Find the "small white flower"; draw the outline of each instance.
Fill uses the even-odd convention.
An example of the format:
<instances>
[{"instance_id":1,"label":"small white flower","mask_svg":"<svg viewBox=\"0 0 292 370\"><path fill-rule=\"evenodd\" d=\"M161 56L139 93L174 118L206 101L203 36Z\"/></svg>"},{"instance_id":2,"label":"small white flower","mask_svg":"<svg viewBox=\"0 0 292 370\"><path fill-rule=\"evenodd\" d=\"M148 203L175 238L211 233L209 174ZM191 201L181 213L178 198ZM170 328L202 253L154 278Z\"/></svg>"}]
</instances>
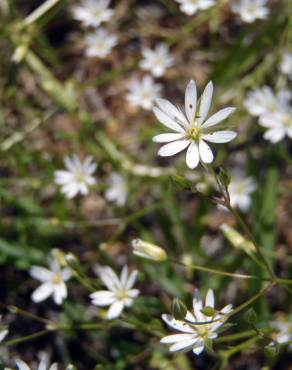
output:
<instances>
[{"instance_id":1,"label":"small white flower","mask_svg":"<svg viewBox=\"0 0 292 370\"><path fill-rule=\"evenodd\" d=\"M58 368L58 367L57 363L53 363L52 365L49 365L47 361L47 357L45 356L43 356L37 368L37 370L57 370ZM31 370L30 366L29 366L23 361L19 359L16 359L15 361L17 366L17 370ZM5 370L12 370L7 368L6 368Z\"/></svg>"},{"instance_id":2,"label":"small white flower","mask_svg":"<svg viewBox=\"0 0 292 370\"><path fill-rule=\"evenodd\" d=\"M256 185L254 179L251 177L243 177L237 174L231 175L231 181L228 187L230 198L230 202L232 207L237 207L244 212L248 210L250 206L251 202L251 195L256 189Z\"/></svg>"},{"instance_id":3,"label":"small white flower","mask_svg":"<svg viewBox=\"0 0 292 370\"><path fill-rule=\"evenodd\" d=\"M236 109L231 107L225 108L219 111L206 120L211 103L213 92L213 85L211 80L207 85L200 99L200 104L197 105L197 93L196 86L194 81L190 81L185 92L185 115L181 110L165 99L156 99L157 107L153 108L154 113L159 121L168 128L174 131L174 133L166 133L158 135L153 138L153 142L164 143L168 143L160 148L157 155L164 156L173 156L187 148L186 159L186 163L189 168L193 169L197 167L200 161L207 164L213 162L214 157L211 149L206 142L217 143L226 143L234 139L237 134L233 131L226 130L218 131L214 131L214 126L227 118Z\"/></svg>"},{"instance_id":4,"label":"small white flower","mask_svg":"<svg viewBox=\"0 0 292 370\"><path fill-rule=\"evenodd\" d=\"M155 99L159 97L162 88L161 84L156 84L153 79L151 75L146 75L141 80L137 79L133 79L130 83L128 89L129 87L129 92L126 96L128 102L134 106L139 106L146 110L150 110L153 107Z\"/></svg>"},{"instance_id":5,"label":"small white flower","mask_svg":"<svg viewBox=\"0 0 292 370\"><path fill-rule=\"evenodd\" d=\"M120 279L116 274L110 267L106 266L107 267L97 266L96 271L102 281L108 290L103 290L92 293L90 296L94 305L102 307L106 306L110 306L107 315L107 319L114 319L120 316L125 307L129 307L133 305L134 300L140 293L138 289L133 289L136 279L138 271L135 270L128 274L128 267L124 266L121 273Z\"/></svg>"},{"instance_id":6,"label":"small white flower","mask_svg":"<svg viewBox=\"0 0 292 370\"><path fill-rule=\"evenodd\" d=\"M65 157L64 162L66 170L59 170L55 171L54 175L55 179L55 183L61 186L61 191L66 197L70 199L74 197L79 193L83 195L88 194L88 187L96 182L92 175L96 169L97 165L93 162L93 158L91 156L87 156L83 162L74 154L71 158L69 157Z\"/></svg>"},{"instance_id":7,"label":"small white flower","mask_svg":"<svg viewBox=\"0 0 292 370\"><path fill-rule=\"evenodd\" d=\"M127 185L125 180L123 176L122 176L117 173L112 173L110 176L110 187L106 190L105 194L105 198L109 201L111 202L115 202L118 206L124 206L126 201L127 195Z\"/></svg>"},{"instance_id":8,"label":"small white flower","mask_svg":"<svg viewBox=\"0 0 292 370\"><path fill-rule=\"evenodd\" d=\"M292 107L287 108L287 109L267 115L261 116L259 120L259 124L268 129L264 134L264 138L272 143L276 143L282 140L287 136L292 140Z\"/></svg>"},{"instance_id":9,"label":"small white flower","mask_svg":"<svg viewBox=\"0 0 292 370\"><path fill-rule=\"evenodd\" d=\"M168 48L166 44L160 43L162 44L157 45L154 50L147 48L143 49L142 54L144 59L140 63L140 67L144 70L150 71L154 77L160 77L164 75L167 68L173 65L174 59L169 53Z\"/></svg>"},{"instance_id":10,"label":"small white flower","mask_svg":"<svg viewBox=\"0 0 292 370\"><path fill-rule=\"evenodd\" d=\"M274 93L272 89L268 86L262 86L264 87L248 92L246 100L245 98L244 104L249 113L255 116L260 116L267 113L271 113L279 110L279 106L280 104L279 99Z\"/></svg>"},{"instance_id":11,"label":"small white flower","mask_svg":"<svg viewBox=\"0 0 292 370\"><path fill-rule=\"evenodd\" d=\"M107 22L112 16L113 12L112 10L108 8L110 0L83 0L80 5L72 7L72 13L75 20L82 22L84 26L88 26L97 27L103 22Z\"/></svg>"},{"instance_id":12,"label":"small white flower","mask_svg":"<svg viewBox=\"0 0 292 370\"><path fill-rule=\"evenodd\" d=\"M184 334L176 334L167 336L161 339L161 343L166 344L170 344L170 352L187 351L192 350L194 354L199 355L204 350L205 340L215 339L218 336L217 331L224 323L227 319L227 315L232 311L232 305L227 305L218 312L217 310L213 317L207 316L201 312L204 307L198 290L196 288L193 301L193 314L188 310L184 320L176 320L173 316L165 314L162 317L163 321L173 329L183 333ZM206 294L205 306L214 309L215 305L214 293L210 288Z\"/></svg>"},{"instance_id":13,"label":"small white flower","mask_svg":"<svg viewBox=\"0 0 292 370\"><path fill-rule=\"evenodd\" d=\"M180 10L186 14L188 15L192 15L196 13L196 12L200 10L204 10L214 5L216 1L214 0L176 0L180 5Z\"/></svg>"},{"instance_id":14,"label":"small white flower","mask_svg":"<svg viewBox=\"0 0 292 370\"><path fill-rule=\"evenodd\" d=\"M271 322L271 327L275 329L277 332L275 339L280 344L284 344L289 343L291 348L292 348L292 322L290 321L283 321L277 320Z\"/></svg>"},{"instance_id":15,"label":"small white flower","mask_svg":"<svg viewBox=\"0 0 292 370\"><path fill-rule=\"evenodd\" d=\"M91 57L105 58L111 51L114 46L116 46L118 41L116 35L109 34L107 30L103 28L99 29L85 35L85 52L86 56Z\"/></svg>"},{"instance_id":16,"label":"small white flower","mask_svg":"<svg viewBox=\"0 0 292 370\"><path fill-rule=\"evenodd\" d=\"M257 19L266 19L269 13L269 10L266 5L267 5L267 0L237 0L232 4L232 8L233 12L239 15L244 22L251 23L253 22Z\"/></svg>"},{"instance_id":17,"label":"small white flower","mask_svg":"<svg viewBox=\"0 0 292 370\"><path fill-rule=\"evenodd\" d=\"M284 51L282 57L281 63L280 66L280 70L283 74L287 75L289 79L292 79L292 52L286 51Z\"/></svg>"},{"instance_id":18,"label":"small white flower","mask_svg":"<svg viewBox=\"0 0 292 370\"><path fill-rule=\"evenodd\" d=\"M67 298L67 288L65 282L71 278L71 270L68 268L63 268L61 267L56 254L54 250L50 256L49 263L50 269L45 268L40 266L33 266L30 270L30 275L34 278L42 283L32 294L32 299L36 304L46 299L52 295L55 303L58 305L62 304L63 300Z\"/></svg>"},{"instance_id":19,"label":"small white flower","mask_svg":"<svg viewBox=\"0 0 292 370\"><path fill-rule=\"evenodd\" d=\"M7 335L8 334L8 330L3 328L3 326L1 326L0 329L3 329L1 330L0 331L0 343L2 342ZM0 321L2 320L2 316L0 314Z\"/></svg>"}]
</instances>

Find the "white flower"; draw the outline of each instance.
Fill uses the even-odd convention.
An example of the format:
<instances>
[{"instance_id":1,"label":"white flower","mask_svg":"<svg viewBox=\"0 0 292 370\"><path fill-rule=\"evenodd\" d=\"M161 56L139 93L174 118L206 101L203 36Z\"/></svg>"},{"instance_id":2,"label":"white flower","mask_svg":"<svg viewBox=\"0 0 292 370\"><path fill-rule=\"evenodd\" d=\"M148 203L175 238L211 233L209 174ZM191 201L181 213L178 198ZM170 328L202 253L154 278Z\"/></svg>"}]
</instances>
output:
<instances>
[{"instance_id":1,"label":"white flower","mask_svg":"<svg viewBox=\"0 0 292 370\"><path fill-rule=\"evenodd\" d=\"M264 138L272 143L276 143L284 139L285 135L292 139L292 107L287 108L287 109L267 115L261 116L259 120L259 124L268 129L264 134Z\"/></svg>"},{"instance_id":2,"label":"white flower","mask_svg":"<svg viewBox=\"0 0 292 370\"><path fill-rule=\"evenodd\" d=\"M117 41L118 41L116 36L112 34L109 34L107 30L103 28L101 28L97 30L90 33L87 33L85 37L85 48L86 46L85 52L86 56L91 57L105 58L111 51L113 47L117 45Z\"/></svg>"},{"instance_id":3,"label":"white flower","mask_svg":"<svg viewBox=\"0 0 292 370\"><path fill-rule=\"evenodd\" d=\"M169 54L167 45L162 43L158 45L154 50L147 48L143 49L142 53L144 59L140 63L140 67L144 70L150 71L155 77L159 77L163 76L167 68L173 65L174 60L172 56Z\"/></svg>"},{"instance_id":4,"label":"white flower","mask_svg":"<svg viewBox=\"0 0 292 370\"><path fill-rule=\"evenodd\" d=\"M213 162L214 157L211 149L206 141L214 143L226 143L234 139L237 134L233 131L226 130L218 131L214 131L214 126L228 117L236 109L231 107L225 108L219 111L206 120L211 103L213 92L213 85L211 80L207 85L200 99L200 104L197 105L197 93L196 86L194 81L190 81L186 88L185 97L185 115L181 110L165 99L156 99L157 107L153 108L154 113L159 121L164 125L176 133L166 133L158 135L153 138L153 142L164 143L168 143L160 148L157 155L164 156L172 156L182 151L187 148L186 159L187 166L192 169L198 166L200 160L204 163L209 163Z\"/></svg>"},{"instance_id":5,"label":"white flower","mask_svg":"<svg viewBox=\"0 0 292 370\"><path fill-rule=\"evenodd\" d=\"M71 158L69 157L65 157L64 162L66 170L59 170L54 172L55 179L55 183L61 186L61 191L68 199L75 197L79 193L83 195L88 194L88 186L95 184L95 180L92 175L96 169L97 165L93 162L93 158L91 156L87 156L83 162L74 154Z\"/></svg>"},{"instance_id":6,"label":"white flower","mask_svg":"<svg viewBox=\"0 0 292 370\"><path fill-rule=\"evenodd\" d=\"M231 181L228 187L230 198L230 202L232 207L237 207L243 211L243 212L247 211L250 206L251 202L251 195L256 189L256 185L254 179L251 177L243 177L236 174L233 176L231 176Z\"/></svg>"},{"instance_id":7,"label":"white flower","mask_svg":"<svg viewBox=\"0 0 292 370\"><path fill-rule=\"evenodd\" d=\"M53 363L50 367L47 361L47 357L45 356L43 356L37 368L37 370L57 370L58 368L58 367L57 363ZM17 366L17 370L31 370L31 368L23 361L19 359L16 359L15 361ZM12 370L7 368L4 370Z\"/></svg>"},{"instance_id":8,"label":"white flower","mask_svg":"<svg viewBox=\"0 0 292 370\"><path fill-rule=\"evenodd\" d=\"M134 106L139 106L146 110L150 110L153 107L155 99L160 95L161 89L161 84L156 84L153 79L150 75L146 75L141 80L137 79L133 79L130 83L128 89L129 87L129 92L126 96L128 102Z\"/></svg>"},{"instance_id":9,"label":"white flower","mask_svg":"<svg viewBox=\"0 0 292 370\"><path fill-rule=\"evenodd\" d=\"M175 0L180 4L180 10L186 14L188 15L192 15L196 13L199 10L204 10L214 5L215 5L215 0Z\"/></svg>"},{"instance_id":10,"label":"white flower","mask_svg":"<svg viewBox=\"0 0 292 370\"><path fill-rule=\"evenodd\" d=\"M8 330L7 329L3 329L3 327L0 328L3 330L0 330L0 342L2 342L7 335L8 334ZM0 321L2 320L2 316L0 314Z\"/></svg>"},{"instance_id":11,"label":"white flower","mask_svg":"<svg viewBox=\"0 0 292 370\"><path fill-rule=\"evenodd\" d=\"M82 22L86 26L98 27L102 22L106 22L112 17L113 11L108 8L110 0L83 0L80 5L72 7L72 13L74 18L78 21Z\"/></svg>"},{"instance_id":12,"label":"white flower","mask_svg":"<svg viewBox=\"0 0 292 370\"><path fill-rule=\"evenodd\" d=\"M292 52L286 51L284 51L282 57L281 63L280 65L280 69L283 74L287 75L289 79L292 79Z\"/></svg>"},{"instance_id":13,"label":"white flower","mask_svg":"<svg viewBox=\"0 0 292 370\"><path fill-rule=\"evenodd\" d=\"M95 269L104 284L108 289L95 292L89 295L93 304L101 307L106 306L110 306L107 315L107 319L114 319L120 316L125 307L129 307L133 305L134 299L141 293L136 289L132 289L135 283L138 271L135 270L128 274L128 267L124 266L121 273L120 279L116 274L109 266L103 267L99 266Z\"/></svg>"},{"instance_id":14,"label":"white flower","mask_svg":"<svg viewBox=\"0 0 292 370\"><path fill-rule=\"evenodd\" d=\"M127 196L127 185L125 180L123 176L122 176L117 173L112 173L110 176L110 187L106 190L105 194L105 198L109 201L111 202L115 202L118 206L124 206Z\"/></svg>"},{"instance_id":15,"label":"white flower","mask_svg":"<svg viewBox=\"0 0 292 370\"><path fill-rule=\"evenodd\" d=\"M268 0L237 0L232 4L232 8L233 12L239 15L244 22L251 23L255 21L257 19L266 19L269 13L269 9L266 7L267 1Z\"/></svg>"},{"instance_id":16,"label":"white flower","mask_svg":"<svg viewBox=\"0 0 292 370\"><path fill-rule=\"evenodd\" d=\"M276 338L275 338L278 343L281 344L289 343L292 348L292 322L290 321L282 321L278 320L276 321L272 321L271 323L271 327L275 329L277 331Z\"/></svg>"},{"instance_id":17,"label":"white flower","mask_svg":"<svg viewBox=\"0 0 292 370\"><path fill-rule=\"evenodd\" d=\"M170 344L170 351L172 352L192 350L194 354L199 355L204 349L206 339L213 339L218 336L217 331L224 323L227 319L227 315L232 311L232 305L228 305L226 306L218 312L218 310L212 317L204 315L201 311L204 307L198 290L196 288L193 301L193 314L188 310L184 320L176 320L173 316L165 314L162 317L163 321L173 329L183 333L184 334L176 334L167 336L161 339L161 343L166 344ZM214 292L209 288L205 302L205 307L214 309L215 305Z\"/></svg>"},{"instance_id":18,"label":"white flower","mask_svg":"<svg viewBox=\"0 0 292 370\"><path fill-rule=\"evenodd\" d=\"M30 270L30 275L42 283L32 294L32 300L37 303L47 299L48 297L52 295L55 303L58 305L62 304L63 300L67 298L67 288L65 282L71 278L71 270L68 268L61 268L61 267L56 254L54 250L50 256L49 263L50 269L45 268L40 266L33 266Z\"/></svg>"},{"instance_id":19,"label":"white flower","mask_svg":"<svg viewBox=\"0 0 292 370\"><path fill-rule=\"evenodd\" d=\"M248 92L246 100L245 98L244 104L249 113L255 116L260 116L267 113L271 113L279 110L280 105L283 100L278 98L280 97L275 95L272 89L268 86L262 86L264 87ZM281 93L280 96L281 99Z\"/></svg>"}]
</instances>

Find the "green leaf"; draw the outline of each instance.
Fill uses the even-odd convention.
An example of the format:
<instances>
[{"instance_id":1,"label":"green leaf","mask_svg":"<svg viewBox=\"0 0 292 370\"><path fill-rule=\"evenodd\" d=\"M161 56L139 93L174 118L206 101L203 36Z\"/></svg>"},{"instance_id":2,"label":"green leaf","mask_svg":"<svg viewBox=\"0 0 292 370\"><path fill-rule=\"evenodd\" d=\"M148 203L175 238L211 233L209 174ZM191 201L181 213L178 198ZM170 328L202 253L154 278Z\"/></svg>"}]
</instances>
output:
<instances>
[{"instance_id":1,"label":"green leaf","mask_svg":"<svg viewBox=\"0 0 292 370\"><path fill-rule=\"evenodd\" d=\"M178 320L183 320L185 317L187 313L187 308L183 302L177 298L174 298L172 304L171 309L173 317Z\"/></svg>"},{"instance_id":2,"label":"green leaf","mask_svg":"<svg viewBox=\"0 0 292 370\"><path fill-rule=\"evenodd\" d=\"M256 324L258 320L258 317L254 309L253 308L249 308L246 312L244 316L246 321L251 324Z\"/></svg>"}]
</instances>

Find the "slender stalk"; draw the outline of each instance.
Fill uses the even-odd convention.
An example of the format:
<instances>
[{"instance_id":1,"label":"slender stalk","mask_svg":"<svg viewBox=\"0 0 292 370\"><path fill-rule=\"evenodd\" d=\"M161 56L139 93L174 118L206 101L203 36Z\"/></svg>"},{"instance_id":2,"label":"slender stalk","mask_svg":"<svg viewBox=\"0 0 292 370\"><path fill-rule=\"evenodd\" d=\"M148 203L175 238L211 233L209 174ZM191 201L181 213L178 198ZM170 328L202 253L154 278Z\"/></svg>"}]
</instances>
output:
<instances>
[{"instance_id":1,"label":"slender stalk","mask_svg":"<svg viewBox=\"0 0 292 370\"><path fill-rule=\"evenodd\" d=\"M11 346L28 341L32 340L33 339L37 338L46 334L50 332L47 330L42 330L29 335L14 339L1 343L2 346Z\"/></svg>"},{"instance_id":2,"label":"slender stalk","mask_svg":"<svg viewBox=\"0 0 292 370\"><path fill-rule=\"evenodd\" d=\"M35 22L40 18L46 13L60 1L61 0L48 0L44 3L42 4L30 14L25 18L24 23L27 26Z\"/></svg>"}]
</instances>

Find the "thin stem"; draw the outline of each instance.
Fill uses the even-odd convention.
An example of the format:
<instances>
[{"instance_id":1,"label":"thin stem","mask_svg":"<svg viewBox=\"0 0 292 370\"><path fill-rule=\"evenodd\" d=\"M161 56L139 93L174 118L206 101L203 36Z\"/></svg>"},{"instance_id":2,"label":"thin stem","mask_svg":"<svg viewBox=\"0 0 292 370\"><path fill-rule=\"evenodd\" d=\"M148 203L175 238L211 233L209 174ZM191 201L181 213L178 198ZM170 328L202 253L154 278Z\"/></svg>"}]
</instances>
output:
<instances>
[{"instance_id":1,"label":"thin stem","mask_svg":"<svg viewBox=\"0 0 292 370\"><path fill-rule=\"evenodd\" d=\"M44 319L36 315L22 309L17 307L17 306L12 305L0 304L0 306L2 306L6 308L9 311L14 314L18 314L23 316L28 317L32 319L40 322L47 325L48 324L52 323L51 322L50 320Z\"/></svg>"},{"instance_id":2,"label":"thin stem","mask_svg":"<svg viewBox=\"0 0 292 370\"><path fill-rule=\"evenodd\" d=\"M14 345L31 340L44 335L50 332L48 331L50 330L43 330L32 334L18 338L3 342L3 343L0 344L3 346L10 346Z\"/></svg>"}]
</instances>

